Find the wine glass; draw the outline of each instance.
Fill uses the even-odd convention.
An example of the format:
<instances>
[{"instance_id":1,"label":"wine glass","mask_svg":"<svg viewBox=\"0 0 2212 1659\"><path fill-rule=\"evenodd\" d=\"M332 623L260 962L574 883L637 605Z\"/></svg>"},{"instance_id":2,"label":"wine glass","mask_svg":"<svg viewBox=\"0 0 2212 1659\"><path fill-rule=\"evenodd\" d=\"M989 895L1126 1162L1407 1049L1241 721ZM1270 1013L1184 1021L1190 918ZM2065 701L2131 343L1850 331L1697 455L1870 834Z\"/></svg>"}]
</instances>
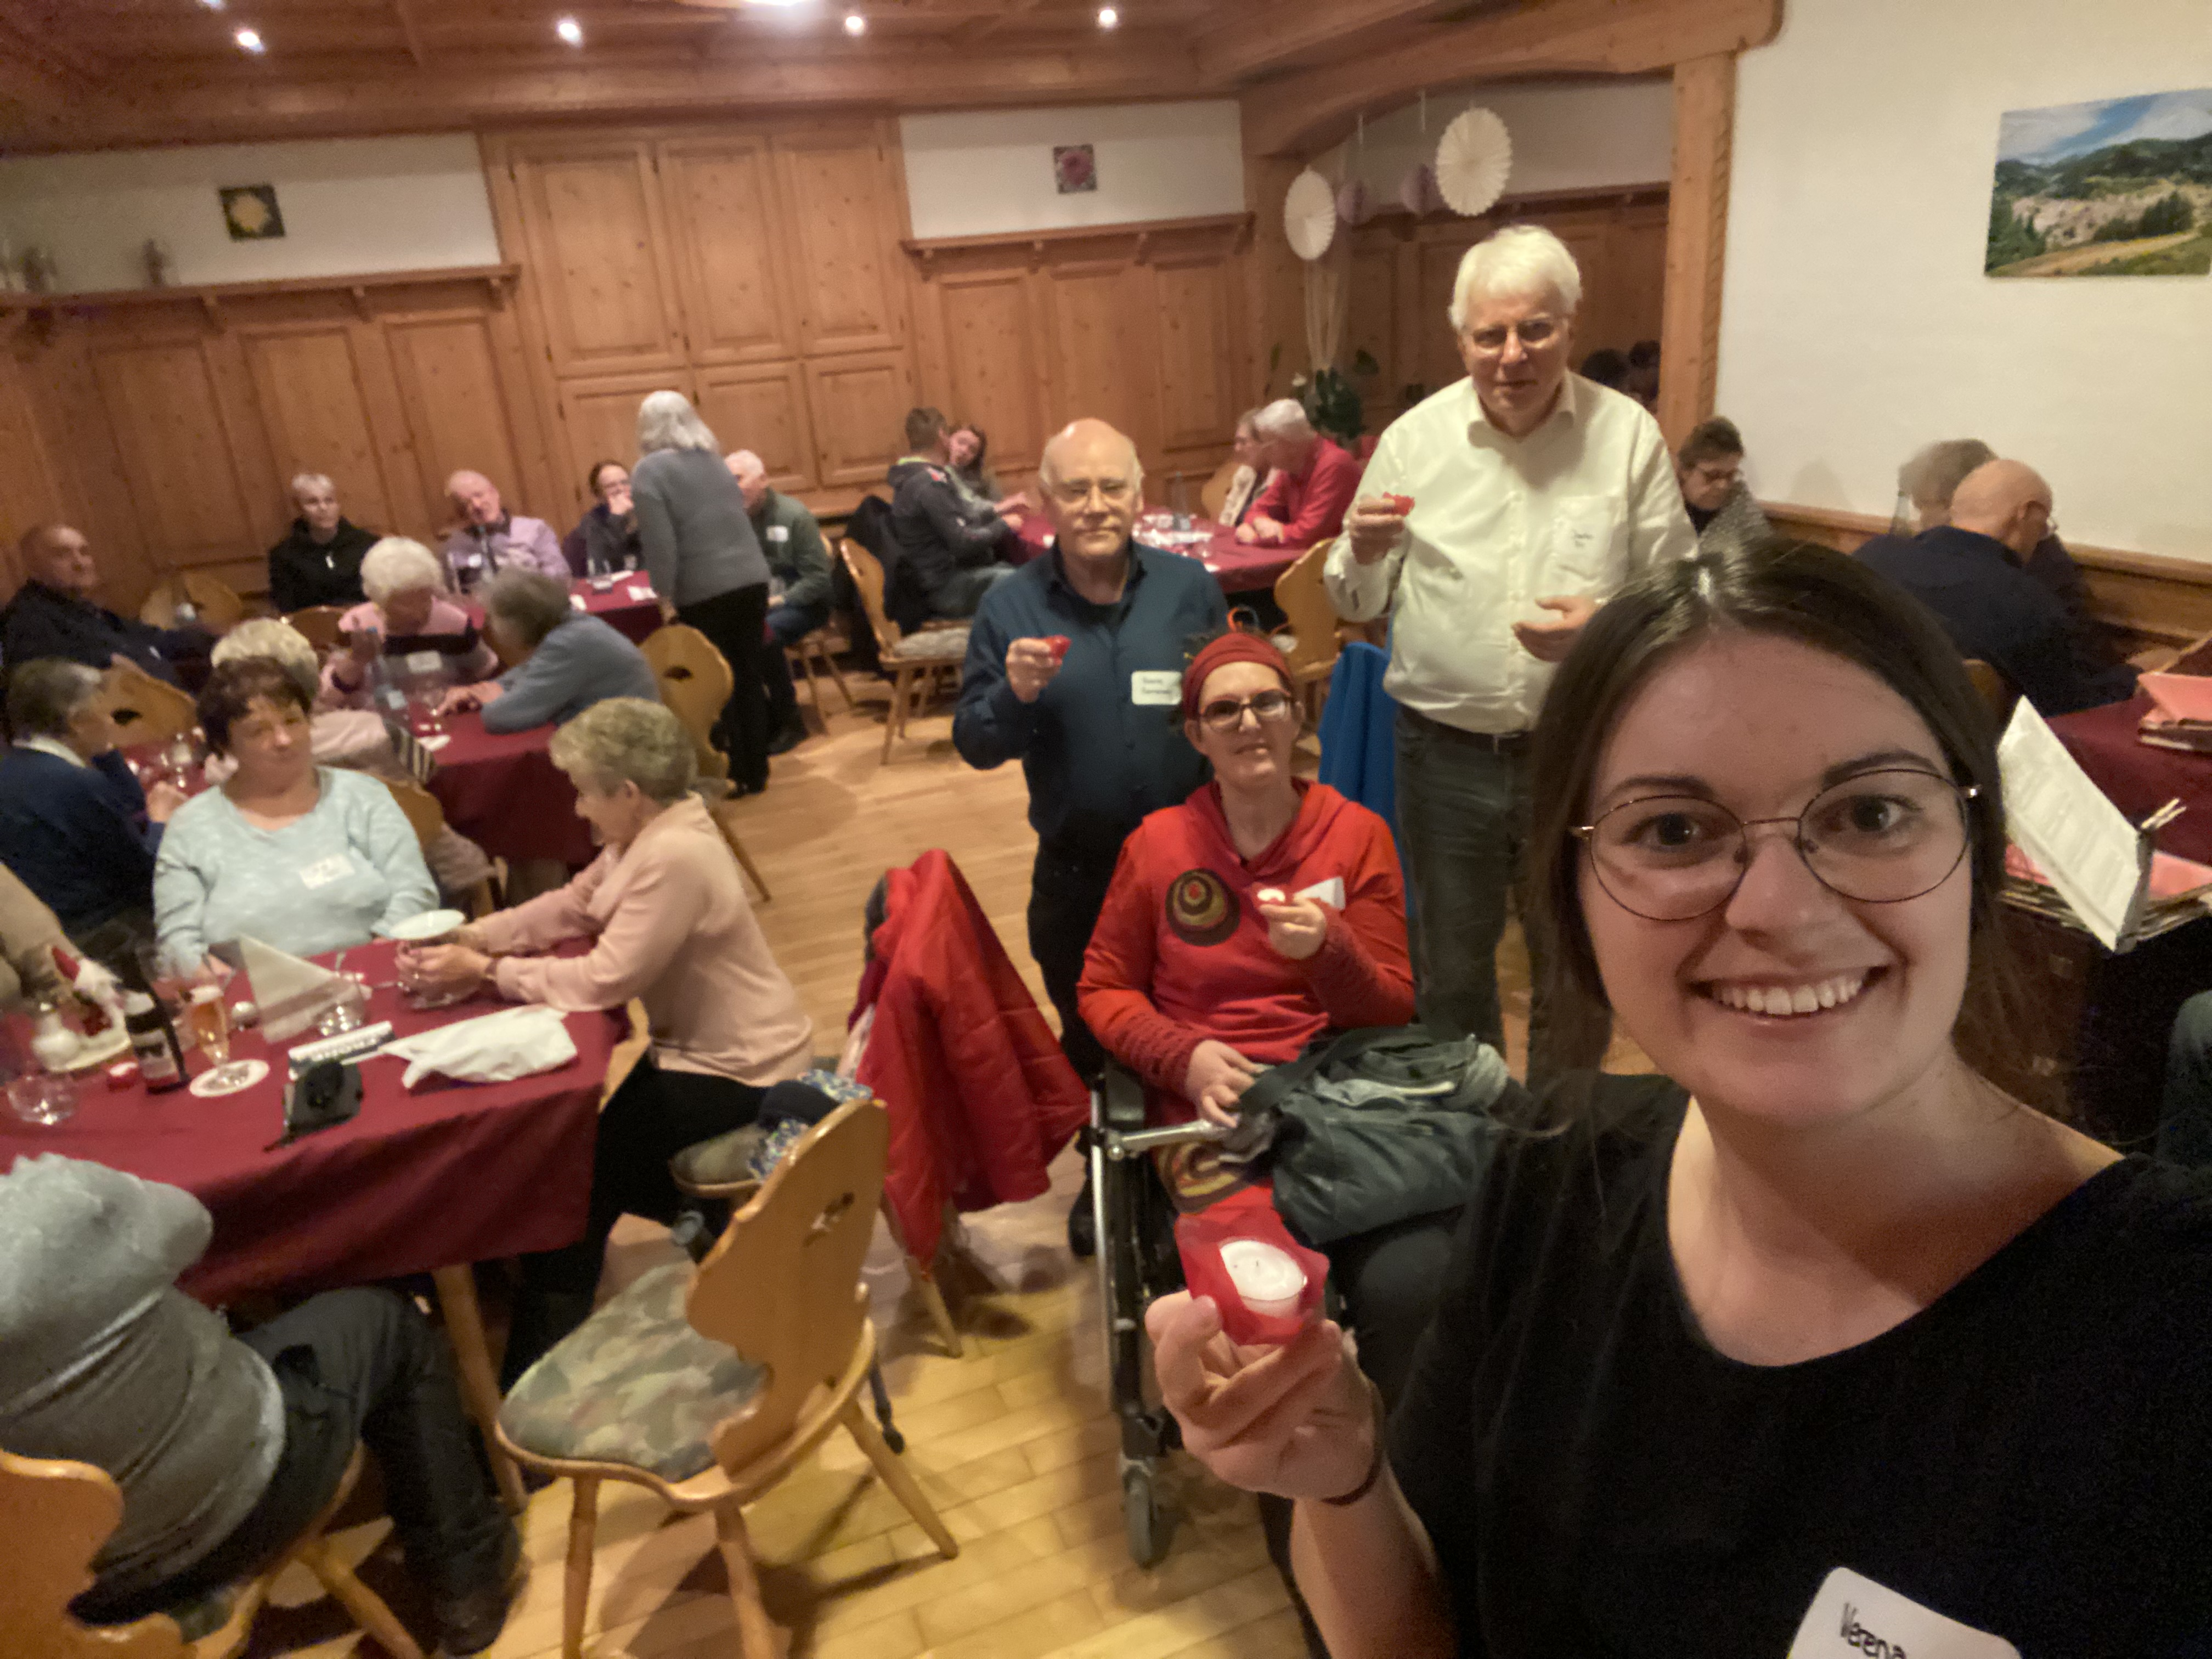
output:
<instances>
[{"instance_id":1,"label":"wine glass","mask_svg":"<svg viewBox=\"0 0 2212 1659\"><path fill-rule=\"evenodd\" d=\"M186 983L185 1010L186 1027L196 1046L212 1065L206 1074L208 1088L222 1093L244 1085L251 1078L250 1069L243 1063L231 1062L231 1030L226 998L229 971L220 965L204 963L191 973Z\"/></svg>"}]
</instances>

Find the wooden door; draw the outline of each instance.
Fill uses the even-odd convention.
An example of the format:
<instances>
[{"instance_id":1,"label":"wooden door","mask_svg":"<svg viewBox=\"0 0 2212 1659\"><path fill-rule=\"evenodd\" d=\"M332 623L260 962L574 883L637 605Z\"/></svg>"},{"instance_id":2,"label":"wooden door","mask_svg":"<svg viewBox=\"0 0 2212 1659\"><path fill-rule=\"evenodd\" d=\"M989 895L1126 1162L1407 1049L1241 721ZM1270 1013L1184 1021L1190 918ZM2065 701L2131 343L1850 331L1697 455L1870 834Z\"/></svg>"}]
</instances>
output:
<instances>
[{"instance_id":1,"label":"wooden door","mask_svg":"<svg viewBox=\"0 0 2212 1659\"><path fill-rule=\"evenodd\" d=\"M331 477L345 516L356 525L386 531L398 524L398 503L415 492L395 489L386 477L384 452L370 410L372 395L356 325L335 320L292 325L241 325L237 331L253 380L263 430L289 506L289 479L301 472L322 473Z\"/></svg>"},{"instance_id":2,"label":"wooden door","mask_svg":"<svg viewBox=\"0 0 2212 1659\"><path fill-rule=\"evenodd\" d=\"M1046 412L1045 355L1040 349L1030 275L1025 260L1017 264L988 264L962 270L949 270L933 277L922 304L934 304L945 378L943 393L946 412L956 421L975 421L988 433L991 469L1001 476L1036 467L1045 441L1055 428Z\"/></svg>"},{"instance_id":3,"label":"wooden door","mask_svg":"<svg viewBox=\"0 0 2212 1659\"><path fill-rule=\"evenodd\" d=\"M1151 373L1152 329L1125 259L1094 259L1059 264L1047 270L1045 283L1048 337L1054 345L1051 368L1054 403L1048 416L1054 429L1083 416L1102 419L1134 440L1145 461L1156 468L1159 462L1155 378Z\"/></svg>"},{"instance_id":4,"label":"wooden door","mask_svg":"<svg viewBox=\"0 0 2212 1659\"><path fill-rule=\"evenodd\" d=\"M1231 437L1237 416L1231 378L1233 327L1228 271L1218 256L1201 254L1174 258L1161 257L1150 267L1156 328L1157 404L1159 413L1158 441L1164 452L1218 447Z\"/></svg>"},{"instance_id":5,"label":"wooden door","mask_svg":"<svg viewBox=\"0 0 2212 1659\"><path fill-rule=\"evenodd\" d=\"M570 501L589 505L588 475L598 463L611 459L634 469L637 457L635 430L639 405L647 392L672 388L690 394L688 379L658 373L563 380L559 387L559 413L563 438L562 483Z\"/></svg>"},{"instance_id":6,"label":"wooden door","mask_svg":"<svg viewBox=\"0 0 2212 1659\"><path fill-rule=\"evenodd\" d=\"M626 372L682 366L685 356L651 147L640 140L535 140L516 146L512 164L528 247L530 276L538 295L556 374Z\"/></svg>"},{"instance_id":7,"label":"wooden door","mask_svg":"<svg viewBox=\"0 0 2212 1659\"><path fill-rule=\"evenodd\" d=\"M209 340L179 338L96 345L91 356L94 382L121 454L125 479L159 567L167 569L250 562L265 551L276 506L271 501L256 515L240 465L237 431L227 409Z\"/></svg>"},{"instance_id":8,"label":"wooden door","mask_svg":"<svg viewBox=\"0 0 2212 1659\"><path fill-rule=\"evenodd\" d=\"M804 368L815 436L817 484L869 486L883 483L890 465L903 451L902 422L913 399L911 369L903 350L829 359L809 359Z\"/></svg>"},{"instance_id":9,"label":"wooden door","mask_svg":"<svg viewBox=\"0 0 2212 1659\"><path fill-rule=\"evenodd\" d=\"M785 229L778 222L773 151L764 135L669 141L656 147L662 192L692 362L696 365L790 359L798 356L799 343L775 250Z\"/></svg>"},{"instance_id":10,"label":"wooden door","mask_svg":"<svg viewBox=\"0 0 2212 1659\"><path fill-rule=\"evenodd\" d=\"M763 459L772 487L792 493L811 489L819 483L817 458L803 368L797 362L707 368L698 371L698 408L702 417L716 434L725 454L741 448L752 450Z\"/></svg>"},{"instance_id":11,"label":"wooden door","mask_svg":"<svg viewBox=\"0 0 2212 1659\"><path fill-rule=\"evenodd\" d=\"M903 274L895 262L896 238L905 222L902 196L877 131L872 127L806 131L778 136L775 142L785 234L777 240L786 253L790 292L795 296L800 343L807 355L880 350L902 345L907 337Z\"/></svg>"},{"instance_id":12,"label":"wooden door","mask_svg":"<svg viewBox=\"0 0 2212 1659\"><path fill-rule=\"evenodd\" d=\"M420 468L424 498L416 509L416 521L435 529L456 521L444 488L451 473L464 469L483 472L499 488L511 510L553 520L562 517L561 501L531 501L521 460L526 449L510 411L521 406L526 392L501 376L486 315L429 313L391 318L384 323L384 334Z\"/></svg>"}]
</instances>

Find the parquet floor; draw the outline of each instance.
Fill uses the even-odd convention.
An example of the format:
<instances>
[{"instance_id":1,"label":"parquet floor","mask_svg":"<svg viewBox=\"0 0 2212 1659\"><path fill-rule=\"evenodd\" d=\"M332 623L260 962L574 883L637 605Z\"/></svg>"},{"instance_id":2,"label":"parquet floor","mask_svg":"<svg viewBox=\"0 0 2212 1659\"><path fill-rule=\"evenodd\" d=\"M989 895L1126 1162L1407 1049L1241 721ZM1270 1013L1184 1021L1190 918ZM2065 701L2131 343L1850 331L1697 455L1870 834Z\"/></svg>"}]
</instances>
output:
<instances>
[{"instance_id":1,"label":"parquet floor","mask_svg":"<svg viewBox=\"0 0 2212 1659\"><path fill-rule=\"evenodd\" d=\"M1073 1152L1059 1159L1050 1194L968 1218L963 1266L946 1288L968 1351L957 1361L940 1353L896 1254L880 1234L866 1272L906 1456L963 1548L944 1563L841 1437L748 1511L769 1607L793 1659L1294 1659L1304 1651L1281 1584L1265 1556L1253 1504L1179 1459L1170 1487L1184 1517L1164 1563L1152 1571L1133 1566L1122 1538L1114 1427L1108 1414L1097 1280L1065 1248L1064 1218L1080 1179ZM1033 843L1018 768L981 775L963 766L951 748L949 708L917 721L888 765L880 765L882 690L848 677L862 703L849 715L830 688L829 732L776 761L771 790L728 810L775 895L759 911L767 935L817 1024L817 1053L838 1048L861 963L860 907L881 871L942 846L958 863L1044 1007L1023 924ZM640 1488L603 1487L587 1649L605 1659L736 1659L736 1634L709 1517L676 1518ZM557 1654L568 1491L559 1483L534 1495L522 1523L533 1573L489 1659ZM299 1574L256 1630L252 1652L334 1658L376 1651ZM372 1519L343 1534L370 1579L408 1617L408 1587L384 1547L386 1522ZM605 1289L672 1257L662 1230L632 1219L617 1233ZM1517 957L1507 964L1516 1051L1527 995Z\"/></svg>"}]
</instances>

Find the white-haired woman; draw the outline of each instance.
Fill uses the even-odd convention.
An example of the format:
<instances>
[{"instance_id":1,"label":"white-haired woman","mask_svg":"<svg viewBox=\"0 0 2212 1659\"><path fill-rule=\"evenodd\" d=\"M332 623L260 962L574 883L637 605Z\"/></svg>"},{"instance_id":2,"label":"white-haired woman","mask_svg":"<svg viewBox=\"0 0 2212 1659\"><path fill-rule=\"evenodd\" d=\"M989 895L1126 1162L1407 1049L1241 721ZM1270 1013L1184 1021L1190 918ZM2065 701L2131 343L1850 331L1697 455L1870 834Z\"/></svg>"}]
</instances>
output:
<instances>
[{"instance_id":1,"label":"white-haired woman","mask_svg":"<svg viewBox=\"0 0 2212 1659\"><path fill-rule=\"evenodd\" d=\"M1259 409L1246 411L1237 421L1232 441L1234 459L1238 463L1219 513L1219 522L1232 531L1241 526L1263 489L1272 481L1273 472L1266 457L1266 447L1259 434L1256 424Z\"/></svg>"},{"instance_id":2,"label":"white-haired woman","mask_svg":"<svg viewBox=\"0 0 2212 1659\"><path fill-rule=\"evenodd\" d=\"M645 1005L653 1042L599 1116L589 1222L577 1244L527 1258L504 1367L505 1387L589 1314L609 1232L623 1212L673 1220L678 1200L666 1166L678 1150L750 1122L768 1087L808 1068L814 1030L750 911L733 857L702 800L690 790L696 774L692 744L678 719L657 702L620 697L596 703L554 734L550 755L577 787L577 812L598 831L606 850L567 886L465 927L453 943L403 952L399 970L410 983L460 993L489 982L504 997L568 1010L620 1009L634 996ZM530 954L574 939L591 941L587 953L567 957Z\"/></svg>"},{"instance_id":3,"label":"white-haired woman","mask_svg":"<svg viewBox=\"0 0 2212 1659\"><path fill-rule=\"evenodd\" d=\"M432 666L460 684L485 680L499 668L497 659L467 613L447 596L445 563L423 544L406 538L387 537L376 543L363 557L360 575L368 599L340 618L347 645L332 654L323 672L323 704L331 708L363 708L370 702L373 665L382 657L399 658L413 673Z\"/></svg>"},{"instance_id":4,"label":"white-haired woman","mask_svg":"<svg viewBox=\"0 0 2212 1659\"><path fill-rule=\"evenodd\" d=\"M729 756L731 781L740 793L764 790L769 777L767 714L760 668L770 573L747 513L742 491L722 460L717 440L683 394L660 390L641 401L637 424L638 463L630 479L643 559L665 613L704 634L725 656L732 672L733 689L720 725L720 740Z\"/></svg>"},{"instance_id":5,"label":"white-haired woman","mask_svg":"<svg viewBox=\"0 0 2212 1659\"><path fill-rule=\"evenodd\" d=\"M290 494L299 513L285 538L270 550L268 559L270 602L282 613L325 605L352 605L364 599L360 574L362 559L377 539L375 533L352 524L343 516L332 480L324 474L301 471L290 481Z\"/></svg>"},{"instance_id":6,"label":"white-haired woman","mask_svg":"<svg viewBox=\"0 0 2212 1659\"><path fill-rule=\"evenodd\" d=\"M1360 465L1349 452L1316 432L1303 406L1294 398L1283 398L1261 407L1251 417L1261 459L1274 470L1267 485L1251 502L1247 518L1235 531L1240 543L1303 548L1336 538L1359 484Z\"/></svg>"}]
</instances>

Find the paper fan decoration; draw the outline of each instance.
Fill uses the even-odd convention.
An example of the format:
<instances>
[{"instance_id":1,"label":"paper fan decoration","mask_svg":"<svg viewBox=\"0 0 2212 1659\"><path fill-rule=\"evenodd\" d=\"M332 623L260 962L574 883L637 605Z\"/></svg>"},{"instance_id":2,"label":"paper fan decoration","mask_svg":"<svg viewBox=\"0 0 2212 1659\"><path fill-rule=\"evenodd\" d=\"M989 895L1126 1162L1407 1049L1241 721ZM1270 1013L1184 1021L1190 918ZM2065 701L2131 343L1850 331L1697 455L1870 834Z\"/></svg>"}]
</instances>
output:
<instances>
[{"instance_id":1,"label":"paper fan decoration","mask_svg":"<svg viewBox=\"0 0 2212 1659\"><path fill-rule=\"evenodd\" d=\"M1317 260L1326 252L1334 237L1337 222L1337 207L1334 193L1322 175L1309 167L1293 180L1285 198L1284 218L1286 238L1292 250L1304 260Z\"/></svg>"},{"instance_id":2,"label":"paper fan decoration","mask_svg":"<svg viewBox=\"0 0 2212 1659\"><path fill-rule=\"evenodd\" d=\"M1346 225L1356 227L1365 223L1374 211L1370 192L1364 181L1352 179L1337 191L1335 201L1338 216Z\"/></svg>"},{"instance_id":3,"label":"paper fan decoration","mask_svg":"<svg viewBox=\"0 0 2212 1659\"><path fill-rule=\"evenodd\" d=\"M1407 174L1399 187L1399 200L1407 211L1417 217L1442 210L1446 204L1437 188L1434 169L1429 162L1424 161L1416 164Z\"/></svg>"},{"instance_id":4,"label":"paper fan decoration","mask_svg":"<svg viewBox=\"0 0 2212 1659\"><path fill-rule=\"evenodd\" d=\"M1494 112L1480 106L1463 111L1445 130L1437 149L1434 180L1447 205L1462 216L1476 216L1488 210L1503 193L1512 161L1511 138L1504 123Z\"/></svg>"}]
</instances>

